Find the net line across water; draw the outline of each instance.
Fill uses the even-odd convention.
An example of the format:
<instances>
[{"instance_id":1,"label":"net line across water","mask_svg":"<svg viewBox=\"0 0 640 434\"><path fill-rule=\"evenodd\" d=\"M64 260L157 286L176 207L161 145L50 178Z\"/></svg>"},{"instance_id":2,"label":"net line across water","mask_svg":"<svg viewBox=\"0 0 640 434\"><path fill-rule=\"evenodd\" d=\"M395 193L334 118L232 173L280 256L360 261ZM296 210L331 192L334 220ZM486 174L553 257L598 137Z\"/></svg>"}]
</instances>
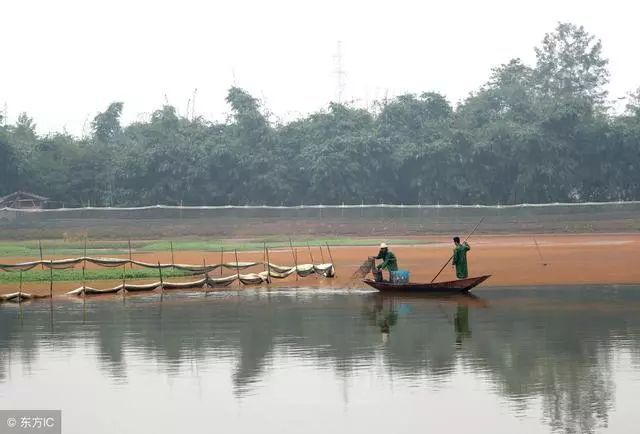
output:
<instances>
[{"instance_id":1,"label":"net line across water","mask_svg":"<svg viewBox=\"0 0 640 434\"><path fill-rule=\"evenodd\" d=\"M39 209L0 209L0 239L68 238L81 231L93 239L155 239L173 237L203 236L215 238L236 237L256 238L274 235L285 239L303 236L364 236L385 237L397 235L416 235L430 233L460 233L473 227L481 218L485 219L479 231L483 233L512 233L527 232L550 233L640 232L640 201L622 202L556 203L503 205L399 205L387 204L301 205L292 207L268 205L183 206L163 205L136 207L95 207Z\"/></svg>"},{"instance_id":2,"label":"net line across water","mask_svg":"<svg viewBox=\"0 0 640 434\"><path fill-rule=\"evenodd\" d=\"M564 202L542 203L498 204L493 205L479 204L470 205L456 204L355 204L324 205L322 204L289 206L267 205L208 205L200 206L166 205L161 204L145 206L129 207L91 207L93 206L69 208L62 207L58 208L0 208L0 212L36 213L57 212L71 212L95 210L100 211L129 211L162 209L175 210L213 210L236 209L251 209L256 210L263 209L286 210L321 209L365 209L370 208L377 209L381 208L396 209L501 209L528 208L561 207L621 206L628 205L639 205L640 201L615 201L613 202Z\"/></svg>"}]
</instances>

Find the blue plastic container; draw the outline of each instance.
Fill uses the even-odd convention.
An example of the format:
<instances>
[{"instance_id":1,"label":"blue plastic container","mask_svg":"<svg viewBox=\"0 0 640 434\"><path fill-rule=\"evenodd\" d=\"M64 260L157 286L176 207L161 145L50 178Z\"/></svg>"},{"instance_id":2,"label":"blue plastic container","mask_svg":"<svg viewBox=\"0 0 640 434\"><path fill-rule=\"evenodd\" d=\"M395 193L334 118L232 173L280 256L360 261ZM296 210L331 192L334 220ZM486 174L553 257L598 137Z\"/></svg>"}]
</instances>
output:
<instances>
[{"instance_id":1,"label":"blue plastic container","mask_svg":"<svg viewBox=\"0 0 640 434\"><path fill-rule=\"evenodd\" d=\"M406 270L399 270L395 271L391 271L391 282L394 283L409 283L410 277L410 272Z\"/></svg>"}]
</instances>

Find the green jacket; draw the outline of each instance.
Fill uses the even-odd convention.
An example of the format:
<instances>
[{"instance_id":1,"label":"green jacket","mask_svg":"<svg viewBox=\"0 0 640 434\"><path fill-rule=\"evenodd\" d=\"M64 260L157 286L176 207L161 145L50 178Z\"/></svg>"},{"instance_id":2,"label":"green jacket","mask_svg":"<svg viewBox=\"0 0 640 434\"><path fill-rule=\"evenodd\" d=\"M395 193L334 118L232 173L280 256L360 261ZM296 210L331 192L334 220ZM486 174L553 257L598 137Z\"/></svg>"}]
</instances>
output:
<instances>
[{"instance_id":1,"label":"green jacket","mask_svg":"<svg viewBox=\"0 0 640 434\"><path fill-rule=\"evenodd\" d=\"M398 269L397 259L394 253L387 249L386 253L381 249L375 259L381 259L384 261L376 267L379 269L386 269L389 271L397 271Z\"/></svg>"},{"instance_id":2,"label":"green jacket","mask_svg":"<svg viewBox=\"0 0 640 434\"><path fill-rule=\"evenodd\" d=\"M465 242L456 246L453 251L453 264L456 268L456 275L458 279L463 279L468 277L467 252L471 249L467 242Z\"/></svg>"}]
</instances>

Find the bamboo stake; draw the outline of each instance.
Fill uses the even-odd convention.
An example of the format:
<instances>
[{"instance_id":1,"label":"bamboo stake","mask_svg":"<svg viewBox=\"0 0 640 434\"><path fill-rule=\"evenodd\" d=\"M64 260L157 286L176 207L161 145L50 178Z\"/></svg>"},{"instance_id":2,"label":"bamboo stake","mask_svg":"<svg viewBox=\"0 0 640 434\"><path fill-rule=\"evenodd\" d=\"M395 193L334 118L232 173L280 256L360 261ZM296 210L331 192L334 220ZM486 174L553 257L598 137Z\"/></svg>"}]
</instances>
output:
<instances>
[{"instance_id":1,"label":"bamboo stake","mask_svg":"<svg viewBox=\"0 0 640 434\"><path fill-rule=\"evenodd\" d=\"M23 294L19 293L17 299L18 297L19 312L20 322L21 328L23 325L23 318L22 299L22 295Z\"/></svg>"},{"instance_id":2,"label":"bamboo stake","mask_svg":"<svg viewBox=\"0 0 640 434\"><path fill-rule=\"evenodd\" d=\"M332 256L331 250L327 242L325 242L329 255L331 263L333 267L334 273L333 277L336 277L337 273L335 272L336 268L336 266Z\"/></svg>"},{"instance_id":3,"label":"bamboo stake","mask_svg":"<svg viewBox=\"0 0 640 434\"><path fill-rule=\"evenodd\" d=\"M209 277L208 275L208 271L206 269L206 262L204 256L203 259L203 264L205 268L205 281L204 290L205 296L207 296L209 291L207 290Z\"/></svg>"},{"instance_id":4,"label":"bamboo stake","mask_svg":"<svg viewBox=\"0 0 640 434\"><path fill-rule=\"evenodd\" d=\"M134 268L133 267L132 260L132 258L131 241L129 237L128 242L128 249L129 257L130 269Z\"/></svg>"},{"instance_id":5,"label":"bamboo stake","mask_svg":"<svg viewBox=\"0 0 640 434\"><path fill-rule=\"evenodd\" d=\"M171 260L172 268L175 264L174 257L174 252L173 243L171 240L170 242L171 256Z\"/></svg>"},{"instance_id":6,"label":"bamboo stake","mask_svg":"<svg viewBox=\"0 0 640 434\"><path fill-rule=\"evenodd\" d=\"M296 268L296 281L300 280L299 279L298 273L298 269L297 258L294 250L293 245L291 238L289 239L290 243L290 246L294 262L294 264Z\"/></svg>"},{"instance_id":7,"label":"bamboo stake","mask_svg":"<svg viewBox=\"0 0 640 434\"><path fill-rule=\"evenodd\" d=\"M126 280L125 276L126 264L123 264L122 277L122 283L123 287L122 290L123 296L123 300L124 302L126 291Z\"/></svg>"},{"instance_id":8,"label":"bamboo stake","mask_svg":"<svg viewBox=\"0 0 640 434\"><path fill-rule=\"evenodd\" d=\"M315 263L312 252L310 248L310 246L308 242L307 241L307 245L311 261L311 263L313 267L314 273L317 279L319 277L317 273L315 271Z\"/></svg>"},{"instance_id":9,"label":"bamboo stake","mask_svg":"<svg viewBox=\"0 0 640 434\"><path fill-rule=\"evenodd\" d=\"M268 263L266 249L266 242L263 242L263 261L264 271L267 271L267 284L269 280L270 269L270 265Z\"/></svg>"},{"instance_id":10,"label":"bamboo stake","mask_svg":"<svg viewBox=\"0 0 640 434\"><path fill-rule=\"evenodd\" d=\"M206 260L204 256L203 257L203 270L205 281L203 287L206 296L207 291L206 289L208 278L208 272L206 268Z\"/></svg>"},{"instance_id":11,"label":"bamboo stake","mask_svg":"<svg viewBox=\"0 0 640 434\"><path fill-rule=\"evenodd\" d=\"M323 246L319 245L321 255L321 259L323 264L325 263L324 255L323 252L322 247Z\"/></svg>"},{"instance_id":12,"label":"bamboo stake","mask_svg":"<svg viewBox=\"0 0 640 434\"><path fill-rule=\"evenodd\" d=\"M310 256L311 262L312 264L316 264L315 263L312 252L310 248L310 246L308 242L307 241L307 245Z\"/></svg>"},{"instance_id":13,"label":"bamboo stake","mask_svg":"<svg viewBox=\"0 0 640 434\"><path fill-rule=\"evenodd\" d=\"M158 260L158 266L160 279L161 297L161 301L163 300L163 296L164 290L163 281L162 268L160 263Z\"/></svg>"},{"instance_id":14,"label":"bamboo stake","mask_svg":"<svg viewBox=\"0 0 640 434\"><path fill-rule=\"evenodd\" d=\"M83 260L83 267L87 266L86 265L87 249L87 238L85 235L84 243Z\"/></svg>"},{"instance_id":15,"label":"bamboo stake","mask_svg":"<svg viewBox=\"0 0 640 434\"><path fill-rule=\"evenodd\" d=\"M53 269L54 268L50 267L50 296L52 299L53 285Z\"/></svg>"},{"instance_id":16,"label":"bamboo stake","mask_svg":"<svg viewBox=\"0 0 640 434\"><path fill-rule=\"evenodd\" d=\"M267 283L271 285L271 281L270 270L271 269L269 256L269 250L267 246L266 248L266 242L265 244L266 255L267 261Z\"/></svg>"},{"instance_id":17,"label":"bamboo stake","mask_svg":"<svg viewBox=\"0 0 640 434\"><path fill-rule=\"evenodd\" d=\"M86 295L86 287L85 270L85 265L83 264L82 270L83 288L82 292L83 294L83 299Z\"/></svg>"},{"instance_id":18,"label":"bamboo stake","mask_svg":"<svg viewBox=\"0 0 640 434\"><path fill-rule=\"evenodd\" d=\"M44 270L43 257L43 253L41 240L39 240L39 250L41 265L41 269Z\"/></svg>"},{"instance_id":19,"label":"bamboo stake","mask_svg":"<svg viewBox=\"0 0 640 434\"><path fill-rule=\"evenodd\" d=\"M242 282L240 280L240 275L239 270L240 272L238 258L237 254L237 250L234 250L235 254L236 264L236 268L238 281L238 285L239 287Z\"/></svg>"},{"instance_id":20,"label":"bamboo stake","mask_svg":"<svg viewBox=\"0 0 640 434\"><path fill-rule=\"evenodd\" d=\"M221 252L220 269L220 275L221 277L223 276L223 272L224 254L224 247L221 247Z\"/></svg>"},{"instance_id":21,"label":"bamboo stake","mask_svg":"<svg viewBox=\"0 0 640 434\"><path fill-rule=\"evenodd\" d=\"M22 292L23 280L23 273L21 269L19 277L19 290L20 294Z\"/></svg>"}]
</instances>

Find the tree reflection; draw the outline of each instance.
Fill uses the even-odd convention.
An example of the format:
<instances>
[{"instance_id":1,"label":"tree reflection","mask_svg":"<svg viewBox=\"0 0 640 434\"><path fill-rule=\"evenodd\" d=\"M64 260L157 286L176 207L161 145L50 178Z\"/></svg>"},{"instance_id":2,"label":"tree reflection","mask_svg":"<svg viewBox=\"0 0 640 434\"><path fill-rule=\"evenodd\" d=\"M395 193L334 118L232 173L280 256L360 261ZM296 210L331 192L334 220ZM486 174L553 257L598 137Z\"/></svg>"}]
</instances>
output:
<instances>
[{"instance_id":1,"label":"tree reflection","mask_svg":"<svg viewBox=\"0 0 640 434\"><path fill-rule=\"evenodd\" d=\"M475 297L404 297L302 294L295 297L230 294L198 300L166 297L161 312L152 305L157 302L132 297L126 304L88 300L84 324L82 304L60 303L55 306L55 329L51 332L48 304L25 303L22 327L15 309L0 305L0 382L8 381L13 364L20 363L28 368L42 353L41 348L54 342L57 349L77 347L79 343L93 345L97 353L97 368L118 381L127 381L128 349L135 349L137 356L155 362L147 364L172 374L182 366L195 362L204 368L217 360L229 360L235 367L232 376L236 396L242 397L266 376L277 355L304 359L320 366L330 366L343 380L383 359L385 369L398 378L418 384L424 380L439 382L447 379L458 369L488 377L496 392L523 408L534 402L542 402L544 419L553 430L565 432L590 432L608 423L608 416L614 406L613 360L620 346L629 349L636 365L640 346L640 295L631 290L618 292L613 301L593 289L589 292L570 290L540 293L520 289L516 292L498 291L490 294L491 303ZM381 346L380 335L390 338Z\"/></svg>"}]
</instances>

